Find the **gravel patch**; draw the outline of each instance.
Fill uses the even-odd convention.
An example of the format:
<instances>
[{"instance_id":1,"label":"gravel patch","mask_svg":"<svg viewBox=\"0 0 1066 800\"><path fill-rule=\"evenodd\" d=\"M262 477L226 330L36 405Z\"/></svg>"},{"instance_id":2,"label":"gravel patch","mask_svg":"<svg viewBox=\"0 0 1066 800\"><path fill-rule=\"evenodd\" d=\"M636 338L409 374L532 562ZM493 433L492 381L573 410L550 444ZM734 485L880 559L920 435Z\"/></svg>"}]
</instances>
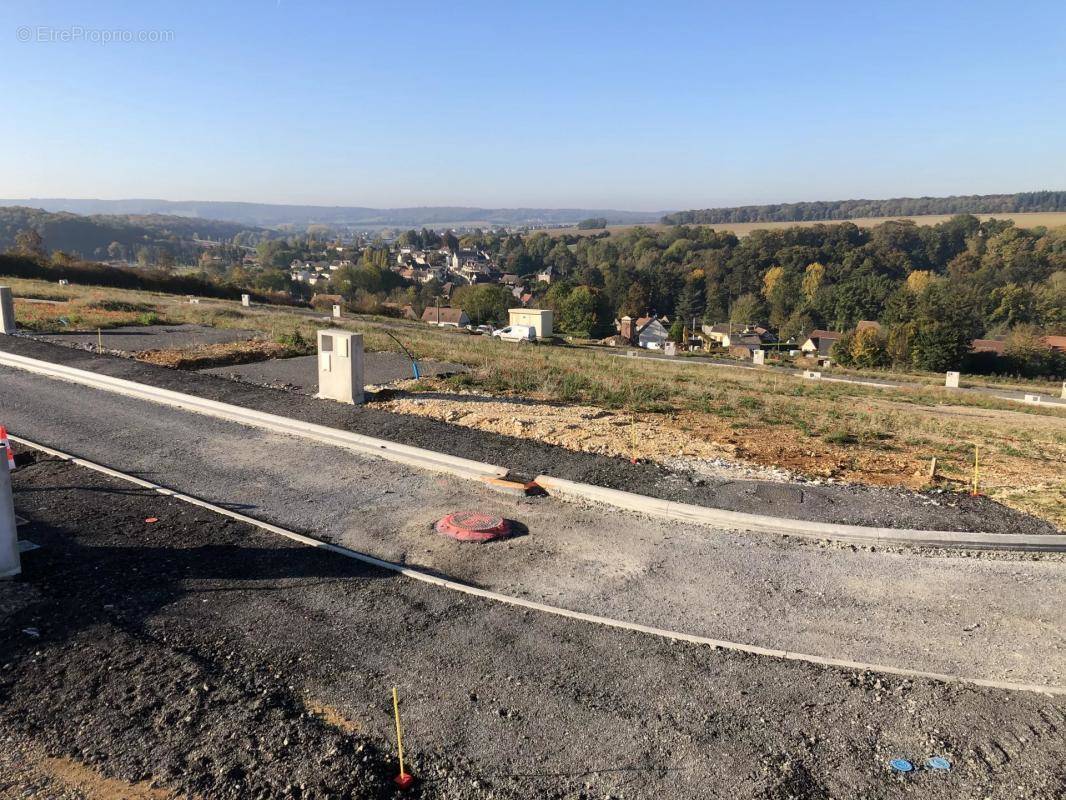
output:
<instances>
[{"instance_id":1,"label":"gravel patch","mask_svg":"<svg viewBox=\"0 0 1066 800\"><path fill-rule=\"evenodd\" d=\"M574 451L529 439L470 429L433 419L396 414L369 405L356 407L311 398L297 393L249 385L213 375L172 370L117 357L61 347L23 337L0 337L0 350L77 367L208 398L508 467L517 476L529 478L541 474L667 499L729 510L809 520L880 527L1035 534L1057 533L1051 523L1006 507L986 497L824 483L804 483L794 491L779 491L780 482L715 479L691 470L670 470L657 465Z\"/></svg>"}]
</instances>

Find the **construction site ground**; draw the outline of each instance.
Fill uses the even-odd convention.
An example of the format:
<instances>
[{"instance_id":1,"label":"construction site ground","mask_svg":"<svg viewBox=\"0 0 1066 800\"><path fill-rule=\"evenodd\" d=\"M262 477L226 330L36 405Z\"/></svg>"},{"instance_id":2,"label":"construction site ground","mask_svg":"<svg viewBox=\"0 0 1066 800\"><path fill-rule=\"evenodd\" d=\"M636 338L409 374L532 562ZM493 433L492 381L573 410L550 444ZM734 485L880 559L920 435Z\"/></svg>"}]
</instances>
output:
<instances>
[{"instance_id":1,"label":"construction site ground","mask_svg":"<svg viewBox=\"0 0 1066 800\"><path fill-rule=\"evenodd\" d=\"M1066 770L1061 755L1066 703L1062 698L890 677L721 651L539 614L413 582L332 554L307 548L198 508L68 464L40 458L14 474L17 510L31 521L22 534L42 547L24 556L24 576L0 586L0 795L93 798L389 797L396 766L390 690L399 687L409 770L420 780L411 796L453 798L821 798L983 797L1052 800L1066 793ZM901 756L921 765L932 755L949 759L951 771L895 775L887 762Z\"/></svg>"},{"instance_id":2,"label":"construction site ground","mask_svg":"<svg viewBox=\"0 0 1066 800\"><path fill-rule=\"evenodd\" d=\"M795 652L987 679L1066 685L1066 662L1061 598L1066 588L1066 562L1058 555L965 555L923 551L831 546L764 533L732 533L690 523L669 522L611 508L502 494L471 480L416 469L293 436L286 436L4 367L0 369L0 415L16 434L271 522L351 547L355 550L488 589L558 607L670 630ZM469 509L484 510L518 522L526 534L482 546L463 545L433 533L431 525L450 512Z\"/></svg>"},{"instance_id":3,"label":"construction site ground","mask_svg":"<svg viewBox=\"0 0 1066 800\"><path fill-rule=\"evenodd\" d=\"M289 358L272 359L245 364L207 368L205 373L233 379L260 386L285 389L307 395L316 395L318 387L318 360L316 354ZM364 353L364 382L369 388L413 380L413 369L411 360L403 354L385 351L376 351ZM459 365L420 359L418 363L420 375L430 377L453 374L465 370Z\"/></svg>"},{"instance_id":4,"label":"construction site ground","mask_svg":"<svg viewBox=\"0 0 1066 800\"><path fill-rule=\"evenodd\" d=\"M750 446L785 449L790 446L778 433L741 438L736 431L723 430L721 438L706 444L706 429L684 432L682 418L672 425L660 420L656 426L630 429L632 419L625 415L555 404L514 402L503 406L502 422L471 427L463 420L487 404L484 398L471 397L452 421L421 412L432 407L432 396L410 404L409 414L388 410L401 400L355 407L307 397L297 392L261 387L208 374L168 369L134 360L63 347L23 337L3 337L0 350L33 357L221 401L504 466L527 478L542 474L663 498L737 511L827 522L902 528L1019 533L1054 533L1055 527L1044 520L1007 507L988 498L952 491L913 491L903 487L860 486L823 480L783 483L790 471L754 470L747 455ZM616 439L628 444L645 442L656 457L633 460L623 455L572 446L550 434L530 435L537 425L520 423L533 413L550 416L552 426L576 439L612 427ZM677 458L677 454L696 447L696 458ZM1048 424L1061 426L1061 420L1048 417ZM799 453L818 445L804 443ZM718 458L702 457L721 452Z\"/></svg>"}]
</instances>

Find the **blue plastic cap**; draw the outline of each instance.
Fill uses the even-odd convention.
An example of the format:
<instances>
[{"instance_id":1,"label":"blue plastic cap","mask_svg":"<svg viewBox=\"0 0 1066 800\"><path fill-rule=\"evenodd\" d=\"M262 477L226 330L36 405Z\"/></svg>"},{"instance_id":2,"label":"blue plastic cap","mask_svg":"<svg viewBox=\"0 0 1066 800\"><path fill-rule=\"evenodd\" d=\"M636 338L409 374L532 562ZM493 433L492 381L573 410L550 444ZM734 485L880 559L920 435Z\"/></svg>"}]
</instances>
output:
<instances>
[{"instance_id":1,"label":"blue plastic cap","mask_svg":"<svg viewBox=\"0 0 1066 800\"><path fill-rule=\"evenodd\" d=\"M913 771L914 767L912 763L909 760L901 758L898 758L891 760L890 765L895 772L906 773Z\"/></svg>"},{"instance_id":2,"label":"blue plastic cap","mask_svg":"<svg viewBox=\"0 0 1066 800\"><path fill-rule=\"evenodd\" d=\"M946 759L942 757L930 757L926 763L926 767L933 770L939 770L946 771L951 769L951 763Z\"/></svg>"}]
</instances>

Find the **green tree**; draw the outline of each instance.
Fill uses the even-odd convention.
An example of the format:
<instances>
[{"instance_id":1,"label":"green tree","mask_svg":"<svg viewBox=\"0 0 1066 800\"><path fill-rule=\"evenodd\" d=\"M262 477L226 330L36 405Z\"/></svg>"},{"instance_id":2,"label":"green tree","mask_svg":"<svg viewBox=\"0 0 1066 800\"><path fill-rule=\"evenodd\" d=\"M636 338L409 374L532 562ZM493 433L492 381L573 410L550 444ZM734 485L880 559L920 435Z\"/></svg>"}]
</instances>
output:
<instances>
[{"instance_id":1,"label":"green tree","mask_svg":"<svg viewBox=\"0 0 1066 800\"><path fill-rule=\"evenodd\" d=\"M764 306L754 293L746 293L737 298L730 310L730 323L742 326L756 324L762 320L764 313Z\"/></svg>"},{"instance_id":2,"label":"green tree","mask_svg":"<svg viewBox=\"0 0 1066 800\"><path fill-rule=\"evenodd\" d=\"M458 306L465 312L474 325L487 324L500 325L508 319L508 308L518 305L510 290L499 284L476 284L457 288L453 293L451 300L452 307Z\"/></svg>"},{"instance_id":3,"label":"green tree","mask_svg":"<svg viewBox=\"0 0 1066 800\"><path fill-rule=\"evenodd\" d=\"M579 286L570 291L562 302L559 313L559 322L560 330L571 335L583 338L594 338L600 335L605 327L605 305L598 293L588 286Z\"/></svg>"},{"instance_id":4,"label":"green tree","mask_svg":"<svg viewBox=\"0 0 1066 800\"><path fill-rule=\"evenodd\" d=\"M875 368L884 366L888 363L887 342L881 331L873 327L868 327L857 331L853 334L850 346L850 357L852 365L862 368Z\"/></svg>"},{"instance_id":5,"label":"green tree","mask_svg":"<svg viewBox=\"0 0 1066 800\"><path fill-rule=\"evenodd\" d=\"M36 229L28 228L18 232L15 237L15 253L22 256L39 260L43 260L47 254L42 236Z\"/></svg>"},{"instance_id":6,"label":"green tree","mask_svg":"<svg viewBox=\"0 0 1066 800\"><path fill-rule=\"evenodd\" d=\"M954 286L941 282L934 282L928 286L919 299L912 336L910 337L911 361L918 368L939 372L956 369L961 365L970 348L970 344L978 327L970 298Z\"/></svg>"}]
</instances>

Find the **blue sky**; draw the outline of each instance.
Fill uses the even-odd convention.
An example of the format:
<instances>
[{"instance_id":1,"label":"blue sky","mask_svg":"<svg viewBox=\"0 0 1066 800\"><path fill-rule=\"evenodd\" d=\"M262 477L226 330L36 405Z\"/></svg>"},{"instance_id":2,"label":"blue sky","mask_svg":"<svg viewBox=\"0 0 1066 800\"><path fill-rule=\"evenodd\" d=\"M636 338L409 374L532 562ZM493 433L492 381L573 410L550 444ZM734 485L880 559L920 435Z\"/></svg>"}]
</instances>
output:
<instances>
[{"instance_id":1,"label":"blue sky","mask_svg":"<svg viewBox=\"0 0 1066 800\"><path fill-rule=\"evenodd\" d=\"M1066 188L1066 2L722 3L652 2L293 2L6 2L0 6L0 44L5 71L0 90L0 197L149 197L384 206L441 205L604 207L651 210L783 201L952 194ZM166 31L171 41L137 43L86 41L110 31ZM80 27L83 41L48 41Z\"/></svg>"}]
</instances>

